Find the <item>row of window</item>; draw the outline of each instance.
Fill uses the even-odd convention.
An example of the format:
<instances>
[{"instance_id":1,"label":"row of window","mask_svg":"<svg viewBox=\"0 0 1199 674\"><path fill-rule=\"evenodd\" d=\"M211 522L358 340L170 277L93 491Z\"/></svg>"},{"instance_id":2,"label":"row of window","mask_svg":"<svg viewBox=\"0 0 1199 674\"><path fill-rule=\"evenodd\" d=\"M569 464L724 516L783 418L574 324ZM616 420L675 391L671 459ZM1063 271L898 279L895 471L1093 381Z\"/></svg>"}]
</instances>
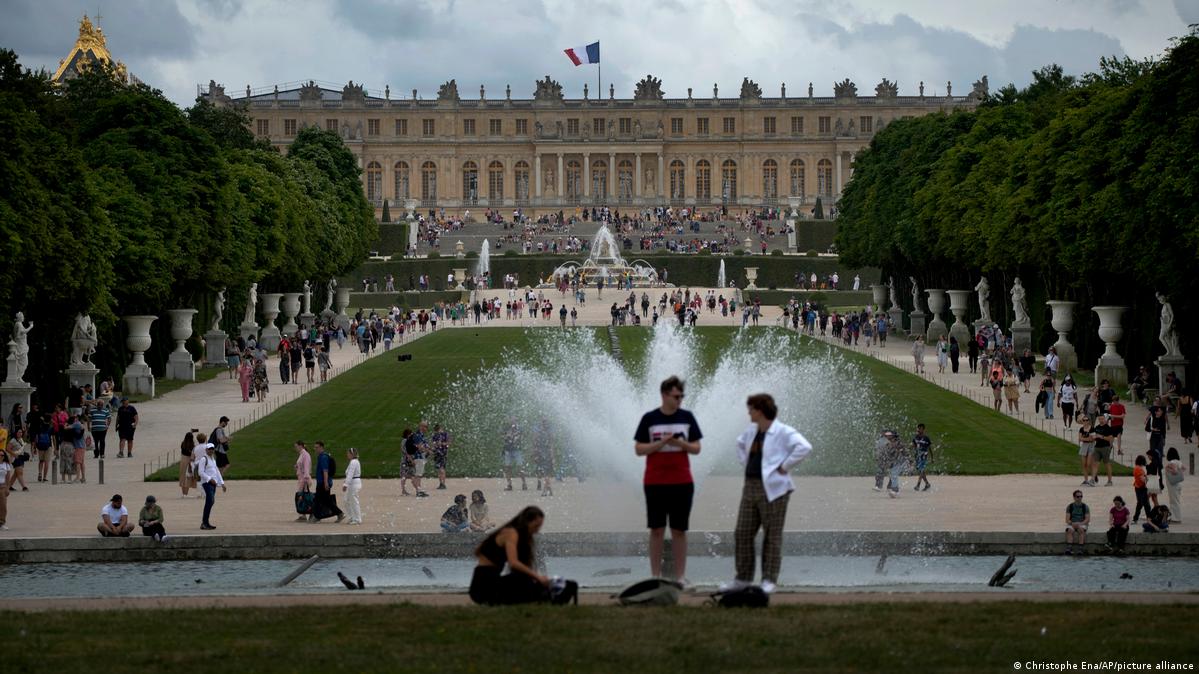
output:
<instances>
[{"instance_id":1,"label":"row of window","mask_svg":"<svg viewBox=\"0 0 1199 674\"><path fill-rule=\"evenodd\" d=\"M577 200L585 195L582 163L574 158L565 162L564 195L568 200ZM462 165L462 197L467 204L476 203L481 196L478 165L472 160ZM738 195L737 163L732 159L722 162L717 196L727 200L735 200ZM497 201L505 198L505 167L501 161L493 161L488 165L486 194L489 200ZM693 196L700 200L710 200L712 196L712 164L705 160L696 161ZM437 164L431 160L420 165L420 198L427 204L437 200ZM673 160L669 166L669 196L672 202L686 199L686 169L683 161ZM383 201L383 172L381 164L371 161L366 168L366 189L368 201L377 204ZM624 201L633 197L634 164L622 159L617 165L617 198ZM410 168L407 162L399 161L394 166L394 198L401 201L412 197ZM778 163L768 158L762 165L762 197L771 201L778 198ZM834 186L832 161L822 158L816 163L817 194L827 198L833 196ZM514 165L515 199L522 203L528 202L530 190L530 167L526 161L520 160ZM601 158L591 163L590 178L592 195L608 195L608 163ZM805 196L806 165L802 159L794 159L789 163L790 196Z\"/></svg>"},{"instance_id":2,"label":"row of window","mask_svg":"<svg viewBox=\"0 0 1199 674\"><path fill-rule=\"evenodd\" d=\"M777 134L777 119L773 115L762 118L762 132L767 135ZM591 134L602 138L606 131L606 119L598 117L591 120ZM436 119L421 119L421 135L427 137L436 136ZM503 119L488 119L488 136L503 136ZM462 135L467 136L478 136L475 118L464 118L462 122ZM633 117L622 117L617 120L620 135L627 135L633 133ZM670 134L676 136L684 135L684 118L674 116L670 121ZM709 117L697 117L695 121L695 134L710 135ZM723 117L722 122L722 133L727 135L736 134L736 117ZM804 116L791 116L791 134L800 135L804 133ZM566 135L578 136L580 132L580 118L568 118L566 122ZM408 119L395 119L394 136L409 136ZM832 118L828 116L818 116L818 133L825 134L832 132ZM376 137L380 135L380 119L367 119L366 136ZM297 119L283 119L283 132L285 136L294 136L297 132ZM873 133L873 117L862 115L859 119L859 130L864 133ZM256 119L256 128L259 136L270 136L270 119ZM515 135L528 136L528 120L523 117L515 120ZM339 128L339 119L329 118L324 121L326 130L337 132Z\"/></svg>"}]
</instances>

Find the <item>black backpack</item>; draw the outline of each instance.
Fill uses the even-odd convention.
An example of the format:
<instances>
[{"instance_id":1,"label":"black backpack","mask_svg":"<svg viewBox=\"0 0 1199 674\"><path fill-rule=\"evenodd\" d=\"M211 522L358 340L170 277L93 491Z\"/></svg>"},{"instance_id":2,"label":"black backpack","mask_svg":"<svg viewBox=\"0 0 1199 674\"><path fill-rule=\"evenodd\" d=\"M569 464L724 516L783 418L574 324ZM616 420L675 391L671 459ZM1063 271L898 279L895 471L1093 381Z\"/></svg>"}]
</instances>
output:
<instances>
[{"instance_id":1,"label":"black backpack","mask_svg":"<svg viewBox=\"0 0 1199 674\"><path fill-rule=\"evenodd\" d=\"M769 603L769 595L763 591L760 586L750 585L739 589L716 593L711 596L718 606L726 608L766 608Z\"/></svg>"}]
</instances>

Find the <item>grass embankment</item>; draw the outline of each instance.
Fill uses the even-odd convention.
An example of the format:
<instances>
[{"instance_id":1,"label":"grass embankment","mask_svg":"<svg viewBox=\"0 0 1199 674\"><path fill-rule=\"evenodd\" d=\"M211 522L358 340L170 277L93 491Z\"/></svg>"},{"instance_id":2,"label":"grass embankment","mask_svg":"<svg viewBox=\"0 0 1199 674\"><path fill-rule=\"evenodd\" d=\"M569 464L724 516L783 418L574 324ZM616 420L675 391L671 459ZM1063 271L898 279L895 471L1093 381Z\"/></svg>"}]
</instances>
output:
<instances>
[{"instance_id":1,"label":"grass embankment","mask_svg":"<svg viewBox=\"0 0 1199 674\"><path fill-rule=\"evenodd\" d=\"M844 605L786 605L758 611L687 607L644 609L612 607L435 607L406 605L185 610L122 610L91 612L0 613L4 624L37 626L23 631L19 648L8 649L4 665L12 672L66 672L94 670L97 655L104 654L105 672L210 672L216 662L232 663L234 671L273 672L315 671L536 672L786 672L1013 671L1013 663L1080 662L1193 663L1199 656L1199 646L1176 630L1123 628L1117 626L1199 624L1199 607L1188 605L1143 605L1082 603L879 603ZM179 640L167 638L173 627L202 625L202 637Z\"/></svg>"},{"instance_id":2,"label":"grass embankment","mask_svg":"<svg viewBox=\"0 0 1199 674\"><path fill-rule=\"evenodd\" d=\"M294 461L293 443L296 439L323 440L335 448L339 466L344 467L343 447L355 446L369 453L370 461L363 461L366 477L397 477L399 469L400 434L405 427L414 427L424 409L448 394L447 385L454 378L500 363L507 347L519 354L529 354L528 337L520 328L449 329L393 351L412 354L412 361L400 363L390 356L370 360L237 433L233 442L234 462L231 475L239 479L290 478ZM1076 469L1076 452L1071 445L888 365L859 354L845 354L868 373L870 384L903 418L924 421L936 441L934 471L955 474L1070 473ZM450 466L451 476L498 475L498 451L476 452L456 452ZM698 328L703 362L710 370L737 332L731 327ZM643 364L650 331L637 328L619 329L626 367L636 372ZM857 474L863 469L830 461L811 461L809 474ZM805 338L792 337L796 355L829 347ZM165 468L152 479L177 480L177 471ZM597 329L596 340L607 343L606 329Z\"/></svg>"}]
</instances>

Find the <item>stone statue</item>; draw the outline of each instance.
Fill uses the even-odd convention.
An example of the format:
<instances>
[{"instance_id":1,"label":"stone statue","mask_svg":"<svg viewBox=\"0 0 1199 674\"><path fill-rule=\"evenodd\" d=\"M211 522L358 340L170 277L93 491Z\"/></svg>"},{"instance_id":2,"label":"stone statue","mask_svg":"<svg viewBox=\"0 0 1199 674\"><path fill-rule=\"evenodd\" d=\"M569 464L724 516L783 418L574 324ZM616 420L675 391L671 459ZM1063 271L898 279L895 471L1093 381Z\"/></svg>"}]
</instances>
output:
<instances>
[{"instance_id":1,"label":"stone statue","mask_svg":"<svg viewBox=\"0 0 1199 674\"><path fill-rule=\"evenodd\" d=\"M813 97L813 91L814 91L812 82L809 82L808 91L808 97L811 98Z\"/></svg>"},{"instance_id":2,"label":"stone statue","mask_svg":"<svg viewBox=\"0 0 1199 674\"><path fill-rule=\"evenodd\" d=\"M655 174L653 168L647 168L645 171L645 182L644 186L646 191L653 193L655 182L654 183Z\"/></svg>"},{"instance_id":3,"label":"stone statue","mask_svg":"<svg viewBox=\"0 0 1199 674\"><path fill-rule=\"evenodd\" d=\"M968 100L982 100L987 98L989 94L989 84L987 75L983 75L980 80L974 81L971 93L967 97Z\"/></svg>"},{"instance_id":4,"label":"stone statue","mask_svg":"<svg viewBox=\"0 0 1199 674\"><path fill-rule=\"evenodd\" d=\"M895 98L898 94L898 87L897 83L891 81L884 77L881 82L876 86L875 93L877 98Z\"/></svg>"},{"instance_id":5,"label":"stone statue","mask_svg":"<svg viewBox=\"0 0 1199 674\"><path fill-rule=\"evenodd\" d=\"M838 136L842 135L844 132L843 120L839 117L838 117L835 124L835 134Z\"/></svg>"},{"instance_id":6,"label":"stone statue","mask_svg":"<svg viewBox=\"0 0 1199 674\"><path fill-rule=\"evenodd\" d=\"M452 79L439 86L437 101L457 102L460 100L456 79Z\"/></svg>"},{"instance_id":7,"label":"stone statue","mask_svg":"<svg viewBox=\"0 0 1199 674\"><path fill-rule=\"evenodd\" d=\"M636 84L634 96L634 100L662 100L664 95L661 86L661 80L650 75L648 75Z\"/></svg>"},{"instance_id":8,"label":"stone statue","mask_svg":"<svg viewBox=\"0 0 1199 674\"><path fill-rule=\"evenodd\" d=\"M892 309L893 308L899 307L899 303L897 295L895 279L892 275L889 280L888 289L889 287L889 298Z\"/></svg>"},{"instance_id":9,"label":"stone statue","mask_svg":"<svg viewBox=\"0 0 1199 674\"><path fill-rule=\"evenodd\" d=\"M846 78L844 81L834 83L834 93L837 98L857 98L857 86L850 79Z\"/></svg>"},{"instance_id":10,"label":"stone statue","mask_svg":"<svg viewBox=\"0 0 1199 674\"><path fill-rule=\"evenodd\" d=\"M28 333L33 329L34 325L32 321L27 325L25 325L23 312L17 312L15 316L12 339L10 343L11 355L15 356L15 366L13 371L8 373L7 381L19 382L23 380L23 376L29 364L29 358Z\"/></svg>"},{"instance_id":11,"label":"stone statue","mask_svg":"<svg viewBox=\"0 0 1199 674\"><path fill-rule=\"evenodd\" d=\"M924 82L920 80L919 87L919 93L920 97L924 97Z\"/></svg>"},{"instance_id":12,"label":"stone statue","mask_svg":"<svg viewBox=\"0 0 1199 674\"><path fill-rule=\"evenodd\" d=\"M981 315L979 320L984 323L988 323L992 322L989 307L989 284L986 277L982 276L974 289L977 292Z\"/></svg>"},{"instance_id":13,"label":"stone statue","mask_svg":"<svg viewBox=\"0 0 1199 674\"><path fill-rule=\"evenodd\" d=\"M658 139L662 139L664 136L664 126L661 120L659 120L656 129L655 137Z\"/></svg>"},{"instance_id":14,"label":"stone statue","mask_svg":"<svg viewBox=\"0 0 1199 674\"><path fill-rule=\"evenodd\" d=\"M559 119L555 124L555 130L556 136L554 137L561 138L564 136L563 129L563 122Z\"/></svg>"},{"instance_id":15,"label":"stone statue","mask_svg":"<svg viewBox=\"0 0 1199 674\"><path fill-rule=\"evenodd\" d=\"M252 283L248 292L248 298L245 315L243 323L248 325L253 324L256 312L257 296L257 283Z\"/></svg>"},{"instance_id":16,"label":"stone statue","mask_svg":"<svg viewBox=\"0 0 1199 674\"><path fill-rule=\"evenodd\" d=\"M330 278L327 284L327 302L322 313L327 312L332 313L332 309L334 301L334 295L337 283L335 278Z\"/></svg>"},{"instance_id":17,"label":"stone statue","mask_svg":"<svg viewBox=\"0 0 1199 674\"><path fill-rule=\"evenodd\" d=\"M543 134L544 128L542 122L538 121L535 124L535 138L541 138L545 135Z\"/></svg>"},{"instance_id":18,"label":"stone statue","mask_svg":"<svg viewBox=\"0 0 1199 674\"><path fill-rule=\"evenodd\" d=\"M614 84L610 83L609 92L610 96L610 100L614 99Z\"/></svg>"},{"instance_id":19,"label":"stone statue","mask_svg":"<svg viewBox=\"0 0 1199 674\"><path fill-rule=\"evenodd\" d=\"M913 303L913 312L921 311L920 298L920 294L917 281L913 275L909 277L912 286L911 288L911 292Z\"/></svg>"},{"instance_id":20,"label":"stone statue","mask_svg":"<svg viewBox=\"0 0 1199 674\"><path fill-rule=\"evenodd\" d=\"M952 83L951 81L947 81L947 97L951 97L952 95Z\"/></svg>"},{"instance_id":21,"label":"stone statue","mask_svg":"<svg viewBox=\"0 0 1199 674\"><path fill-rule=\"evenodd\" d=\"M634 120L633 129L633 137L640 140L642 132L642 127L639 119Z\"/></svg>"},{"instance_id":22,"label":"stone statue","mask_svg":"<svg viewBox=\"0 0 1199 674\"><path fill-rule=\"evenodd\" d=\"M1030 327L1030 320L1026 298L1026 292L1018 276L1016 277L1011 292L1011 296L1015 318L1012 325L1015 327Z\"/></svg>"},{"instance_id":23,"label":"stone statue","mask_svg":"<svg viewBox=\"0 0 1199 674\"><path fill-rule=\"evenodd\" d=\"M1156 295L1158 301L1161 305L1159 340L1166 350L1165 356L1179 357L1181 353L1178 336L1174 325L1175 321L1172 306L1164 294L1158 293Z\"/></svg>"},{"instance_id":24,"label":"stone statue","mask_svg":"<svg viewBox=\"0 0 1199 674\"><path fill-rule=\"evenodd\" d=\"M591 131L592 124L588 123L581 126L581 136L583 140L589 140Z\"/></svg>"},{"instance_id":25,"label":"stone statue","mask_svg":"<svg viewBox=\"0 0 1199 674\"><path fill-rule=\"evenodd\" d=\"M742 82L739 96L741 100L756 100L761 98L762 94L761 87L747 77L744 77Z\"/></svg>"},{"instance_id":26,"label":"stone statue","mask_svg":"<svg viewBox=\"0 0 1199 674\"><path fill-rule=\"evenodd\" d=\"M553 194L555 187L555 174L553 168L547 168L545 172L544 183L544 191L549 194Z\"/></svg>"},{"instance_id":27,"label":"stone statue","mask_svg":"<svg viewBox=\"0 0 1199 674\"><path fill-rule=\"evenodd\" d=\"M223 312L226 302L226 288L222 288L218 293L214 305L214 318L209 332L220 332L220 324L223 317Z\"/></svg>"},{"instance_id":28,"label":"stone statue","mask_svg":"<svg viewBox=\"0 0 1199 674\"><path fill-rule=\"evenodd\" d=\"M609 119L607 128L608 132L608 136L610 140L615 139L615 124L613 120Z\"/></svg>"},{"instance_id":29,"label":"stone statue","mask_svg":"<svg viewBox=\"0 0 1199 674\"><path fill-rule=\"evenodd\" d=\"M303 307L302 314L306 315L311 313L311 307L312 289L309 281L305 279L303 286Z\"/></svg>"},{"instance_id":30,"label":"stone statue","mask_svg":"<svg viewBox=\"0 0 1199 674\"><path fill-rule=\"evenodd\" d=\"M713 98L718 98L718 84L714 82L713 91Z\"/></svg>"},{"instance_id":31,"label":"stone statue","mask_svg":"<svg viewBox=\"0 0 1199 674\"><path fill-rule=\"evenodd\" d=\"M90 356L95 352L98 341L96 327L89 315L77 314L72 335L72 352L69 365L80 366L90 362Z\"/></svg>"}]
</instances>

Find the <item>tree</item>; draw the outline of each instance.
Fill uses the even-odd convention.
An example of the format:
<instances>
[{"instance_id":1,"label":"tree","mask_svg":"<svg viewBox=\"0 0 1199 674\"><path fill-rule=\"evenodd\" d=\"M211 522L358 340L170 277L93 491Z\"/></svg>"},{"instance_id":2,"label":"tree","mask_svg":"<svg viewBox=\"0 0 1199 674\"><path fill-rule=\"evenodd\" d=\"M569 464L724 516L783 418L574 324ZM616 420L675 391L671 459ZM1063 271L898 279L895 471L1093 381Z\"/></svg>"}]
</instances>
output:
<instances>
[{"instance_id":1,"label":"tree","mask_svg":"<svg viewBox=\"0 0 1199 674\"><path fill-rule=\"evenodd\" d=\"M814 219L819 220L824 220L824 212L821 198L818 196L815 203L814 207L813 214Z\"/></svg>"},{"instance_id":2,"label":"tree","mask_svg":"<svg viewBox=\"0 0 1199 674\"><path fill-rule=\"evenodd\" d=\"M382 215L381 219L383 223L390 223L391 221L388 199L384 199L382 209Z\"/></svg>"}]
</instances>

